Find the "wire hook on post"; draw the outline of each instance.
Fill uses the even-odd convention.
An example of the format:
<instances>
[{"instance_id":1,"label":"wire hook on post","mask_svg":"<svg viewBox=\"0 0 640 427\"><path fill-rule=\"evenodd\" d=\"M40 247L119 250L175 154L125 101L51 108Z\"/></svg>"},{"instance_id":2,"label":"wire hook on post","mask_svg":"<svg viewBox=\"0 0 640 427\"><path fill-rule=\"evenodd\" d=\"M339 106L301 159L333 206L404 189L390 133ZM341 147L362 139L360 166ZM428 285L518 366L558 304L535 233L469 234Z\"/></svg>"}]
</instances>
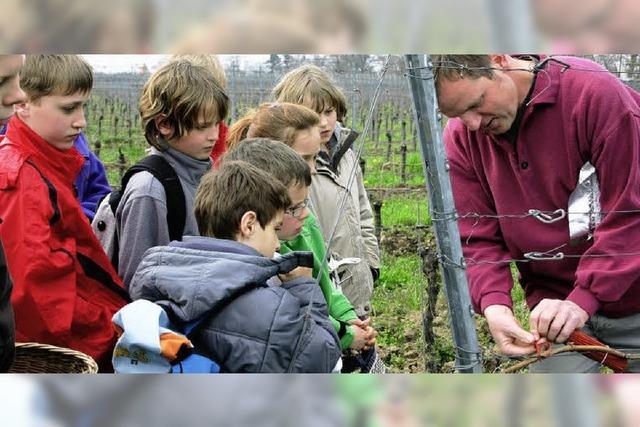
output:
<instances>
[{"instance_id":1,"label":"wire hook on post","mask_svg":"<svg viewBox=\"0 0 640 427\"><path fill-rule=\"evenodd\" d=\"M566 211L563 209L558 209L555 211L548 214L537 209L530 209L528 212L530 215L542 222L549 224L554 223L566 217Z\"/></svg>"}]
</instances>

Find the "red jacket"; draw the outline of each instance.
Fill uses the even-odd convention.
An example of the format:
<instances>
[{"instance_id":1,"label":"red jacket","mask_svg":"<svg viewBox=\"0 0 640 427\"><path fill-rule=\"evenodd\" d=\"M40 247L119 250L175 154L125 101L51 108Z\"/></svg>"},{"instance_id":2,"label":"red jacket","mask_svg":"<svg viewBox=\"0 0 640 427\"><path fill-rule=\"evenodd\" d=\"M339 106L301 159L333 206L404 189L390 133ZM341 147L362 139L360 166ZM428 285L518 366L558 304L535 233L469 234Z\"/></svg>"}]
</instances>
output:
<instances>
[{"instance_id":1,"label":"red jacket","mask_svg":"<svg viewBox=\"0 0 640 427\"><path fill-rule=\"evenodd\" d=\"M212 163L212 167L215 169L218 165L221 157L226 153L227 149L227 145L226 141L227 139L228 129L227 125L222 121L219 126L219 135L218 139L215 144L210 156Z\"/></svg>"},{"instance_id":2,"label":"red jacket","mask_svg":"<svg viewBox=\"0 0 640 427\"><path fill-rule=\"evenodd\" d=\"M110 359L116 337L111 321L112 315L125 304L128 298L121 282L96 238L74 194L74 182L84 160L77 150L60 151L41 138L19 119L13 116L6 138L0 145L0 238L4 245L9 271L15 283L11 300L15 311L16 341L34 341L75 349L90 355L99 363L101 370L110 370Z\"/></svg>"}]
</instances>

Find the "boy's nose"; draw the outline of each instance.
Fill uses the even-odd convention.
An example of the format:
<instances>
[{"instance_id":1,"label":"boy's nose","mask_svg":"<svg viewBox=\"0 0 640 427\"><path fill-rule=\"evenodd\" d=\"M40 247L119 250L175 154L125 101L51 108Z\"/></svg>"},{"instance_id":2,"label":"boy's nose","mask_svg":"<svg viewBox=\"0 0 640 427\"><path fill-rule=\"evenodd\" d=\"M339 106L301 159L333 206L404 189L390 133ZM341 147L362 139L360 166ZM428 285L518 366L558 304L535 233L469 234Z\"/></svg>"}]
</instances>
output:
<instances>
[{"instance_id":1,"label":"boy's nose","mask_svg":"<svg viewBox=\"0 0 640 427\"><path fill-rule=\"evenodd\" d=\"M216 126L212 126L212 128L210 132L208 133L207 138L208 140L213 141L217 141L219 138L219 125L214 125Z\"/></svg>"},{"instance_id":2,"label":"boy's nose","mask_svg":"<svg viewBox=\"0 0 640 427\"><path fill-rule=\"evenodd\" d=\"M76 128L85 128L87 124L83 110L80 110L79 116L76 119L73 124L73 127Z\"/></svg>"},{"instance_id":3,"label":"boy's nose","mask_svg":"<svg viewBox=\"0 0 640 427\"><path fill-rule=\"evenodd\" d=\"M20 79L16 78L12 81L10 89L3 98L2 101L3 105L8 107L18 103L26 102L26 95L19 85L19 80Z\"/></svg>"},{"instance_id":4,"label":"boy's nose","mask_svg":"<svg viewBox=\"0 0 640 427\"><path fill-rule=\"evenodd\" d=\"M309 210L306 206L303 210L303 211L299 218L300 221L304 221L309 215Z\"/></svg>"},{"instance_id":5,"label":"boy's nose","mask_svg":"<svg viewBox=\"0 0 640 427\"><path fill-rule=\"evenodd\" d=\"M319 125L321 129L325 127L328 123L328 121L325 115L321 113L318 115L320 116L320 120Z\"/></svg>"}]
</instances>

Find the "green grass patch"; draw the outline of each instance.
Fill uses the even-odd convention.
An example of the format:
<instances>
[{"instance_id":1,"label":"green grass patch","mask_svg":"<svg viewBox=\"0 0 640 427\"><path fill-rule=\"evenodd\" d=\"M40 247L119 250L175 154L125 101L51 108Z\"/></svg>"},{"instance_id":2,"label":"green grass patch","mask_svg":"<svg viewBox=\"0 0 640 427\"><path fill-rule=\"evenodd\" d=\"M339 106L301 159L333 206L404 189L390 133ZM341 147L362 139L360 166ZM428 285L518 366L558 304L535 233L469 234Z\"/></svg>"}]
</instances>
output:
<instances>
[{"instance_id":1,"label":"green grass patch","mask_svg":"<svg viewBox=\"0 0 640 427\"><path fill-rule=\"evenodd\" d=\"M400 372L422 372L422 358L420 349L421 337L421 319L420 315L421 293L424 279L420 271L421 260L416 256L394 257L383 254L381 275L375 289L372 302L374 309L373 322L379 334L377 339L379 348L384 359L391 371Z\"/></svg>"},{"instance_id":2,"label":"green grass patch","mask_svg":"<svg viewBox=\"0 0 640 427\"><path fill-rule=\"evenodd\" d=\"M426 195L419 197L412 193L411 197L405 196L392 196L383 200L381 216L383 227L405 226L426 225L431 224Z\"/></svg>"}]
</instances>

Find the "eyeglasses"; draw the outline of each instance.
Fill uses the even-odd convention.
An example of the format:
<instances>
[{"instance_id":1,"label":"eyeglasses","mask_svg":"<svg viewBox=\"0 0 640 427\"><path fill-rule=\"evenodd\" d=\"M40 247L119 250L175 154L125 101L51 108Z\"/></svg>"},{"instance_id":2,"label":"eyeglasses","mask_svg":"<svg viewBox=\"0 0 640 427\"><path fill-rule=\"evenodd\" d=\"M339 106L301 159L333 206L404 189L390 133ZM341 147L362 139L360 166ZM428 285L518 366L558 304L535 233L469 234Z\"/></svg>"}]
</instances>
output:
<instances>
[{"instance_id":1,"label":"eyeglasses","mask_svg":"<svg viewBox=\"0 0 640 427\"><path fill-rule=\"evenodd\" d=\"M302 216L305 209L309 204L309 198L306 198L304 201L297 205L286 210L285 213L286 213L299 220L301 216Z\"/></svg>"}]
</instances>

